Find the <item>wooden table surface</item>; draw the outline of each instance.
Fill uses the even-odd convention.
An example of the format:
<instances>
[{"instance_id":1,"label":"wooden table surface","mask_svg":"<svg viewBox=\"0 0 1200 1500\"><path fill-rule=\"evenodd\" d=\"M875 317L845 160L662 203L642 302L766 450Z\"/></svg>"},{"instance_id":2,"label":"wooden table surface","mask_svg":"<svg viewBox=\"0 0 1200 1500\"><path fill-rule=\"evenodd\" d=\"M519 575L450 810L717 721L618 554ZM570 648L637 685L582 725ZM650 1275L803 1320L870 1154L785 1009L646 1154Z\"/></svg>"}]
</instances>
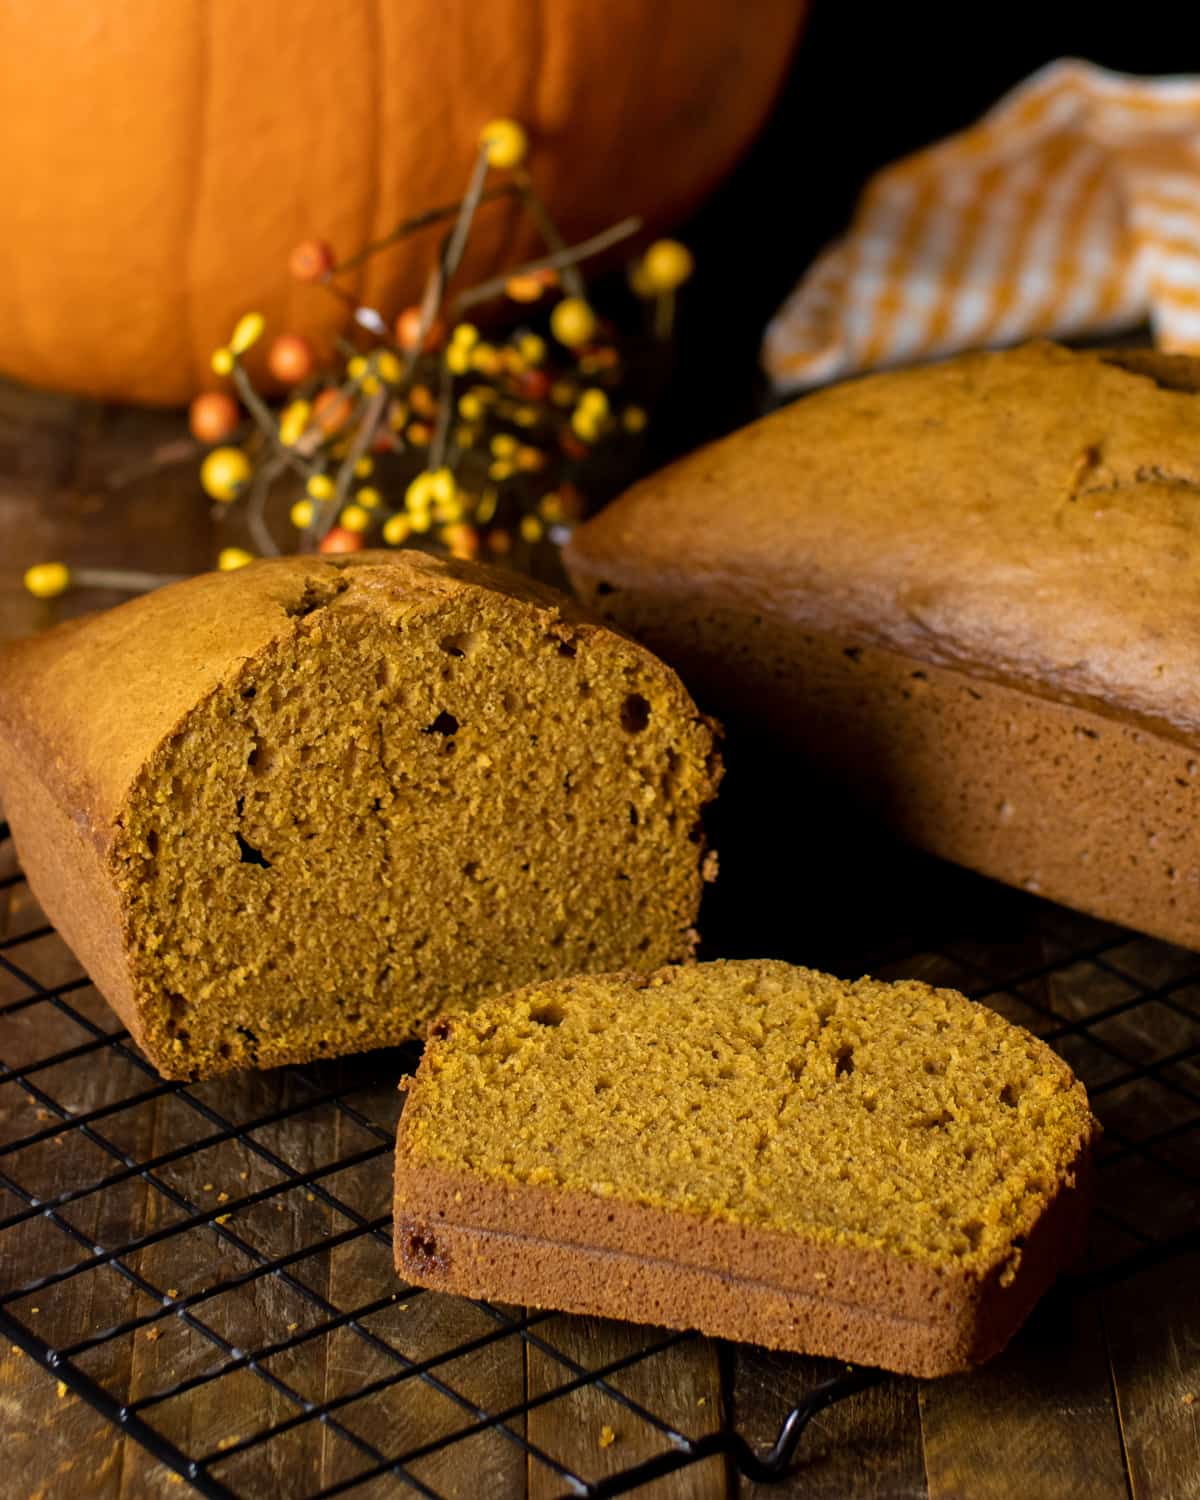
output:
<instances>
[{"instance_id":1,"label":"wooden table surface","mask_svg":"<svg viewBox=\"0 0 1200 1500\"><path fill-rule=\"evenodd\" d=\"M818 1416L801 1445L796 1469L773 1493L783 1496L1061 1500L1183 1500L1200 1495L1200 1256L1193 1249L1100 1289L1053 1294L1006 1353L976 1374L934 1382L891 1379ZM44 559L189 572L208 565L224 537L187 461L138 474L149 453L181 443L179 415L114 410L0 386L0 638L25 634L72 610L115 602L115 595L90 594L47 605L31 600L19 586L23 568ZM0 1494L13 1497L155 1497L188 1493L184 1482L18 1350L0 1349ZM729 1419L759 1448L770 1444L788 1407L834 1365L690 1339L613 1379L629 1396L694 1437ZM591 1478L623 1468L663 1448L660 1436L625 1419L602 1392L587 1388L531 1409L520 1425L526 1439ZM219 1448L282 1414L278 1394L244 1371L155 1409L152 1421L189 1453ZM429 1456L423 1482L446 1495L553 1495L563 1489L552 1470L486 1433ZM234 1454L223 1481L239 1494L300 1497L349 1476L339 1435L324 1423L302 1427L282 1458ZM144 1311L143 1293L88 1275L12 1309L51 1342L66 1342ZM563 1363L526 1339L488 1344L461 1375L472 1399L492 1411L531 1399L563 1380ZM188 1359L186 1320L175 1314L106 1350L95 1377L122 1400L135 1399ZM148 1283L187 1297L239 1269L233 1241L208 1229L144 1250L138 1269ZM380 1373L369 1341L331 1337L292 1349L280 1358L293 1387L323 1401ZM364 1235L323 1262L321 1294L339 1308L392 1294L381 1237ZM481 1316L472 1305L430 1295L385 1314L406 1323L409 1358L480 1336ZM650 1335L618 1324L559 1318L537 1326L553 1349L592 1368L644 1346ZM272 1146L297 1170L357 1149L342 1115L301 1113L278 1128ZM1073 980L1072 1003L1124 972L1181 974L1200 960L1118 934L1100 936L1112 963ZM107 1191L77 1223L101 1245L156 1222L161 1196L136 1175L124 1197ZM61 1256L53 1226L34 1218L0 1239L4 1286L22 1284ZM265 1181L263 1155L246 1142L220 1167L189 1161L175 1187L193 1202L226 1182L243 1195ZM766 1494L717 1457L643 1488L657 1498ZM420 1442L444 1420L419 1405L370 1409L359 1429L388 1451ZM115 1052L73 1080L69 1106L75 1112L101 1106L147 1080ZM312 1314L284 1307L284 1290L266 1278L250 1324L223 1330L234 1348L249 1349ZM283 1073L221 1084L221 1108L242 1117L286 1107L296 1085ZM75 1130L29 1167L59 1186L96 1176L95 1146ZM180 1129L174 1096L163 1096L121 1146L140 1160L168 1150ZM271 1254L285 1253L291 1237L330 1232L306 1220L329 1211L320 1194L294 1193L280 1202ZM79 1036L61 1017L33 1038L0 1021L0 1060L74 1044ZM379 1146L359 1171L362 1214L387 1214L387 1152ZM0 885L0 938L19 936L38 920L22 887ZM30 1129L30 1099L0 1082L0 1119L8 1142ZM39 938L40 981L52 985L73 972L70 955ZM955 980L942 953L909 961L924 977ZM95 997L80 989L72 1000L109 1031L115 1023ZM406 1492L397 1480L380 1479L348 1491L359 1498ZM392 1088L367 1080L360 1093L386 1116ZM1194 1052L1184 1089L1200 1087ZM1194 1174L1197 1133L1185 1137ZM1190 1013L1175 1004L1173 1025Z\"/></svg>"}]
</instances>

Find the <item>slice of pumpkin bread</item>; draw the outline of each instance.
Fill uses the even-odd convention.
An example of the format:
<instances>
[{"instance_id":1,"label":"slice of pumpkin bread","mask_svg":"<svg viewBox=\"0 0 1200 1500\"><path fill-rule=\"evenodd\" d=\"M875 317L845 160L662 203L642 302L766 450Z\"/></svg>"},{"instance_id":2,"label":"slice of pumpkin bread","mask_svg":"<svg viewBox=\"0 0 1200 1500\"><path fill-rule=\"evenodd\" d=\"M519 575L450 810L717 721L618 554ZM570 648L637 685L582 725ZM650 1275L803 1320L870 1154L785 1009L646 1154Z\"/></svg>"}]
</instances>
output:
<instances>
[{"instance_id":1,"label":"slice of pumpkin bread","mask_svg":"<svg viewBox=\"0 0 1200 1500\"><path fill-rule=\"evenodd\" d=\"M0 658L0 791L33 892L145 1051L167 1077L199 1076L357 1051L405 1040L444 1004L462 1005L546 976L632 965L650 967L688 955L702 882L701 812L720 775L711 731L669 667L551 591L494 570L408 554L365 553L347 561L289 558L196 578L10 648Z\"/></svg>"},{"instance_id":2,"label":"slice of pumpkin bread","mask_svg":"<svg viewBox=\"0 0 1200 1500\"><path fill-rule=\"evenodd\" d=\"M847 982L775 961L730 961L636 975L580 977L542 984L434 1023L401 1119L397 1148L395 1247L398 1272L414 1283L464 1294L659 1324L931 1376L970 1367L1001 1349L1060 1269L1079 1254L1084 1241L1089 1155L1096 1128L1083 1087L1046 1044L958 993L915 983Z\"/></svg>"}]
</instances>

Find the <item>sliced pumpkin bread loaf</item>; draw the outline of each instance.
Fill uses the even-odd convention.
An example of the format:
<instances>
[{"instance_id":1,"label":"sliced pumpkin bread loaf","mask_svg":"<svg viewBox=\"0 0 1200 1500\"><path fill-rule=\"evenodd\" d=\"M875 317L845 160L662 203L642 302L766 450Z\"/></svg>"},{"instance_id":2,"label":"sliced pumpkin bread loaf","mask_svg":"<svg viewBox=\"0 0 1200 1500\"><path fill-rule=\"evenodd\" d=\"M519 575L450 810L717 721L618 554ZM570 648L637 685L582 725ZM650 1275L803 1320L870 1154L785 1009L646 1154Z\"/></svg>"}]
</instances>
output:
<instances>
[{"instance_id":1,"label":"sliced pumpkin bread loaf","mask_svg":"<svg viewBox=\"0 0 1200 1500\"><path fill-rule=\"evenodd\" d=\"M670 668L552 592L488 569L409 554L363 554L349 562L290 558L196 578L9 648L0 659L0 794L35 895L150 1058L167 1077L202 1076L377 1047L411 1037L432 1013L553 974L673 961L687 955L701 887L701 811L719 778L712 733Z\"/></svg>"},{"instance_id":2,"label":"sliced pumpkin bread loaf","mask_svg":"<svg viewBox=\"0 0 1200 1500\"><path fill-rule=\"evenodd\" d=\"M464 1294L653 1323L932 1376L971 1366L1002 1348L1059 1270L1079 1254L1084 1240L1089 1154L1096 1129L1082 1084L1044 1043L959 994L914 983L847 982L775 961L739 961L542 983L434 1024L401 1119L397 1148L395 1243L397 1269L410 1282Z\"/></svg>"}]
</instances>

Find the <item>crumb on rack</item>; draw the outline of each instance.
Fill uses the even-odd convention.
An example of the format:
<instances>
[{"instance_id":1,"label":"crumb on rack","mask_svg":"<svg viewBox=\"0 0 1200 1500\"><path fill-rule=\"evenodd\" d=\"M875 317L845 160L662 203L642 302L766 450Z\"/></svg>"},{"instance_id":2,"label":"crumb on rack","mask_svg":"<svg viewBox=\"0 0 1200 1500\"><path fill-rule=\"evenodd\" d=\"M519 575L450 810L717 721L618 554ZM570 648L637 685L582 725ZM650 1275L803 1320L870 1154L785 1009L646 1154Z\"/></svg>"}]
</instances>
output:
<instances>
[{"instance_id":1,"label":"crumb on rack","mask_svg":"<svg viewBox=\"0 0 1200 1500\"><path fill-rule=\"evenodd\" d=\"M612 1445L616 1440L617 1435L613 1428L609 1425L605 1424L601 1429L598 1438L598 1446L602 1448L606 1448Z\"/></svg>"}]
</instances>

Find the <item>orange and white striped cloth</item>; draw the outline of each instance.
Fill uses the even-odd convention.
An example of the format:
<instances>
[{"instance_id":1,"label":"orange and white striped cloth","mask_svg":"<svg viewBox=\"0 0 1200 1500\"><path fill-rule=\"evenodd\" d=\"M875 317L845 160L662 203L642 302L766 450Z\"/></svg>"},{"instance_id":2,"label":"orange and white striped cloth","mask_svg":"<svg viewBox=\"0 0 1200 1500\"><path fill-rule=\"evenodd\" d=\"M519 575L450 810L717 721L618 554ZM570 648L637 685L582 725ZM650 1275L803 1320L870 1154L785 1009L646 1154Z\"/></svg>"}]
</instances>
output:
<instances>
[{"instance_id":1,"label":"orange and white striped cloth","mask_svg":"<svg viewBox=\"0 0 1200 1500\"><path fill-rule=\"evenodd\" d=\"M1200 352L1200 77L1136 78L1067 59L1047 65L1019 86L970 129L891 165L868 182L847 235L821 255L767 328L763 352L767 372L780 390L810 386L862 370L942 356L967 348L1009 344L1031 337L1105 334L1149 322L1160 348Z\"/></svg>"}]
</instances>

